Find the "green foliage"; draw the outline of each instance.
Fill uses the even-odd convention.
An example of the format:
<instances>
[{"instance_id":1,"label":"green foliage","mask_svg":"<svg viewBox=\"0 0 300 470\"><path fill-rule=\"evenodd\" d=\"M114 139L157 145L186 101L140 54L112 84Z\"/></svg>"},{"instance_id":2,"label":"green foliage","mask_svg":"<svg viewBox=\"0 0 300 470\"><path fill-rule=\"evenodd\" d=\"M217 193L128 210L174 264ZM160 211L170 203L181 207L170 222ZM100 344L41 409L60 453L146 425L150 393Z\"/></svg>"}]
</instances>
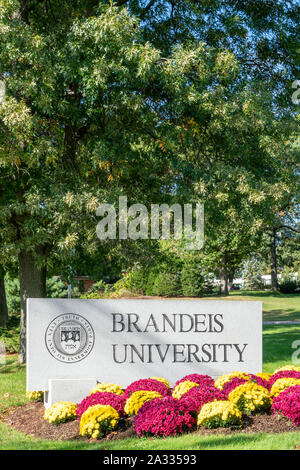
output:
<instances>
[{"instance_id":1,"label":"green foliage","mask_svg":"<svg viewBox=\"0 0 300 470\"><path fill-rule=\"evenodd\" d=\"M208 288L207 275L204 270L202 265L199 262L199 260L193 258L189 258L184 262L181 274L181 286L183 295L189 297L199 297L209 290Z\"/></svg>"},{"instance_id":2,"label":"green foliage","mask_svg":"<svg viewBox=\"0 0 300 470\"><path fill-rule=\"evenodd\" d=\"M280 292L284 293L285 294L300 294L300 284L298 281L290 279L287 279L280 282L279 287Z\"/></svg>"},{"instance_id":3,"label":"green foliage","mask_svg":"<svg viewBox=\"0 0 300 470\"><path fill-rule=\"evenodd\" d=\"M154 267L149 269L148 275L145 288L145 294L149 296L154 295L154 284L158 275L159 275L160 271L158 266L156 266Z\"/></svg>"},{"instance_id":4,"label":"green foliage","mask_svg":"<svg viewBox=\"0 0 300 470\"><path fill-rule=\"evenodd\" d=\"M57 277L53 277L46 280L46 291L47 297L52 298L67 298L68 294L68 286Z\"/></svg>"},{"instance_id":5,"label":"green foliage","mask_svg":"<svg viewBox=\"0 0 300 470\"><path fill-rule=\"evenodd\" d=\"M245 288L252 290L258 289L257 290L264 288L264 283L261 275L261 271L260 264L258 259L254 257L248 259L244 264L243 272L243 276L245 280Z\"/></svg>"},{"instance_id":6,"label":"green foliage","mask_svg":"<svg viewBox=\"0 0 300 470\"><path fill-rule=\"evenodd\" d=\"M8 310L10 314L14 313L18 314L20 311L20 284L18 279L13 279L7 278L5 281ZM52 298L66 298L68 294L68 287L57 276L47 279L46 284L46 291L47 297Z\"/></svg>"},{"instance_id":7,"label":"green foliage","mask_svg":"<svg viewBox=\"0 0 300 470\"><path fill-rule=\"evenodd\" d=\"M17 353L19 350L19 338L20 334L19 323L19 317L15 315L9 317L8 322L6 327L0 327L0 341L3 341L5 345L6 351L6 352L13 353Z\"/></svg>"},{"instance_id":8,"label":"green foliage","mask_svg":"<svg viewBox=\"0 0 300 470\"><path fill-rule=\"evenodd\" d=\"M155 278L152 287L152 295L167 297L173 297L180 296L181 294L180 276L179 273L165 270L159 272Z\"/></svg>"},{"instance_id":9,"label":"green foliage","mask_svg":"<svg viewBox=\"0 0 300 470\"><path fill-rule=\"evenodd\" d=\"M102 280L95 282L91 288L85 293L79 295L80 298L87 299L95 299L100 298L107 297L111 291L111 286L107 284Z\"/></svg>"},{"instance_id":10,"label":"green foliage","mask_svg":"<svg viewBox=\"0 0 300 470\"><path fill-rule=\"evenodd\" d=\"M265 2L258 0L247 2L193 2L182 0L175 2L118 2L122 9L107 2L84 2L67 0L46 2L29 1L4 1L0 7L0 75L5 81L7 96L0 108L0 159L1 171L0 218L0 253L4 260L16 259L21 250L39 255L36 261L54 273L66 273L71 264L74 271L111 281L119 277L124 263L129 271L130 244L109 240L100 243L95 234L95 211L101 202L117 203L120 194L127 194L130 202L181 202L200 201L205 203L206 241L204 251L212 271L217 274L224 265L231 274L261 241L261 234L278 219L278 210L296 198L299 185L294 134L297 123L290 98L298 40L296 34L298 8L291 2ZM150 272L144 289L144 277L136 281L137 289L150 294L174 291L181 268L162 266L153 249L151 263L160 266ZM10 310L19 310L14 286ZM143 257L144 253L136 241L136 257ZM162 279L162 273L168 273L169 283ZM115 288L121 291L128 288L119 284ZM109 267L97 270L98 263ZM199 285L196 281L184 285Z\"/></svg>"},{"instance_id":11,"label":"green foliage","mask_svg":"<svg viewBox=\"0 0 300 470\"><path fill-rule=\"evenodd\" d=\"M146 288L149 275L149 269L145 268L138 268L140 269L136 269L129 273L127 284L127 288L132 292L138 294L146 294Z\"/></svg>"},{"instance_id":12,"label":"green foliage","mask_svg":"<svg viewBox=\"0 0 300 470\"><path fill-rule=\"evenodd\" d=\"M18 279L14 279L8 278L5 281L7 303L9 314L13 314L14 313L16 314L20 312L20 284Z\"/></svg>"}]
</instances>

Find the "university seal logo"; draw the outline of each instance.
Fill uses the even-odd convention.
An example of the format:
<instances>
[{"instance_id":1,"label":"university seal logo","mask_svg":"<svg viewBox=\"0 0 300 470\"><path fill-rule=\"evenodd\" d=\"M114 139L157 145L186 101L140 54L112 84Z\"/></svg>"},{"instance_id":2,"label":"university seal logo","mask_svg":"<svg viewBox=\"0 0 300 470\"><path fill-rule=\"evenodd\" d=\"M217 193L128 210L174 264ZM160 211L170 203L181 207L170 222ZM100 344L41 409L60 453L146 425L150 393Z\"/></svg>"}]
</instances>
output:
<instances>
[{"instance_id":1,"label":"university seal logo","mask_svg":"<svg viewBox=\"0 0 300 470\"><path fill-rule=\"evenodd\" d=\"M95 337L94 331L90 323L85 318L80 315L72 313L66 313L58 316L48 325L45 336L45 340L46 346L50 354L56 359L62 362L69 363L74 363L83 360L93 349Z\"/></svg>"}]
</instances>

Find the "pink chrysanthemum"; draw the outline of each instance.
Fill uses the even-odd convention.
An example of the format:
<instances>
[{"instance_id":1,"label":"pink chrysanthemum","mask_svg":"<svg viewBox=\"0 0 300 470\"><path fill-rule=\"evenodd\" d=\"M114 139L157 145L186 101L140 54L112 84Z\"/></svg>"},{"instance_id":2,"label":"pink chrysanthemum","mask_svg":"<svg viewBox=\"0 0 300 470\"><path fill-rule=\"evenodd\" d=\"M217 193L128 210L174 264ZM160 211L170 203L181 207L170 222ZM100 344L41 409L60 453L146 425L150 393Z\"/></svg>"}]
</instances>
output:
<instances>
[{"instance_id":1,"label":"pink chrysanthemum","mask_svg":"<svg viewBox=\"0 0 300 470\"><path fill-rule=\"evenodd\" d=\"M174 388L179 384L185 381L188 381L193 382L197 384L202 387L203 386L214 386L214 382L213 378L207 375L205 375L194 373L195 374L190 374L182 378L176 382Z\"/></svg>"},{"instance_id":2,"label":"pink chrysanthemum","mask_svg":"<svg viewBox=\"0 0 300 470\"><path fill-rule=\"evenodd\" d=\"M281 414L289 419L293 422L295 426L300 426L300 385L296 385L287 388L282 392L278 396L274 397L273 402L271 409L273 414Z\"/></svg>"},{"instance_id":3,"label":"pink chrysanthemum","mask_svg":"<svg viewBox=\"0 0 300 470\"><path fill-rule=\"evenodd\" d=\"M268 382L268 388L270 391L272 387L277 380L284 378L291 378L300 379L300 373L299 371L289 370L283 370L285 371L280 371L276 373L271 376Z\"/></svg>"},{"instance_id":4,"label":"pink chrysanthemum","mask_svg":"<svg viewBox=\"0 0 300 470\"><path fill-rule=\"evenodd\" d=\"M193 411L199 412L202 406L206 403L211 402L215 400L227 400L226 395L221 391L215 387L209 386L204 387L194 387L184 394L180 401L190 412L195 412Z\"/></svg>"},{"instance_id":5,"label":"pink chrysanthemum","mask_svg":"<svg viewBox=\"0 0 300 470\"><path fill-rule=\"evenodd\" d=\"M139 436L146 435L165 436L176 435L190 430L195 425L195 420L181 401L170 397L165 397L162 399L156 399L146 403L141 407L135 419L135 430Z\"/></svg>"},{"instance_id":6,"label":"pink chrysanthemum","mask_svg":"<svg viewBox=\"0 0 300 470\"><path fill-rule=\"evenodd\" d=\"M125 414L124 411L125 401L124 397L110 392L97 392L90 395L83 399L77 408L77 414L79 419L86 410L91 406L100 404L101 405L109 405L115 409L119 414L121 416Z\"/></svg>"},{"instance_id":7,"label":"pink chrysanthemum","mask_svg":"<svg viewBox=\"0 0 300 470\"><path fill-rule=\"evenodd\" d=\"M159 381L155 379L142 379L136 381L132 383L126 388L123 396L124 396L125 400L127 400L134 392L139 391L154 391L159 393L163 396L168 396L171 394L171 390L164 383Z\"/></svg>"}]
</instances>

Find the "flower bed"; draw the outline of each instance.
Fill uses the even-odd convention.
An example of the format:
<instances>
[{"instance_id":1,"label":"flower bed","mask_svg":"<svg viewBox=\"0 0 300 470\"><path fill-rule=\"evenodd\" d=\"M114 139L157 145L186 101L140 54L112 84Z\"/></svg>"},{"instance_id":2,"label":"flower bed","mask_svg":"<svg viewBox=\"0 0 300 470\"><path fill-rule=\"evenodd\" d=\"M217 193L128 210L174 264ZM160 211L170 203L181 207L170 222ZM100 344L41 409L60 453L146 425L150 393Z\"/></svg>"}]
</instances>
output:
<instances>
[{"instance_id":1,"label":"flower bed","mask_svg":"<svg viewBox=\"0 0 300 470\"><path fill-rule=\"evenodd\" d=\"M238 371L223 375L215 381L207 375L195 374L186 375L177 381L172 390L167 380L161 377L153 377L132 382L124 391L120 385L111 383L99 383L79 405L68 402L57 403L45 411L44 419L51 423L57 424L78 418L80 422L80 435L86 438L99 439L113 432L117 434L129 426L138 436L172 436L200 429L229 428L238 429L249 424L249 419L245 415L259 416L264 413L266 418L277 415L283 416L294 427L300 426L300 371L290 365L271 374L250 374L246 372ZM40 393L30 392L29 399L40 399Z\"/></svg>"}]
</instances>

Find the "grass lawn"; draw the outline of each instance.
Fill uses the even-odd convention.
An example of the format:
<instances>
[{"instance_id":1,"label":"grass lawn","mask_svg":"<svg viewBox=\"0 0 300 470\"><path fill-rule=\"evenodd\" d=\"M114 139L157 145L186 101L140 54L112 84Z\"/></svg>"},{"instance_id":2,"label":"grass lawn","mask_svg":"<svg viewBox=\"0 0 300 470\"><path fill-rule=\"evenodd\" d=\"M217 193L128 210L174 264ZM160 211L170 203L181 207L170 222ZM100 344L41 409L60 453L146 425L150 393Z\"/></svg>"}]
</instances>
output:
<instances>
[{"instance_id":1,"label":"grass lawn","mask_svg":"<svg viewBox=\"0 0 300 470\"><path fill-rule=\"evenodd\" d=\"M232 449L236 450L253 449L293 449L300 446L300 431L295 433L268 434L264 433L254 434L221 435L201 436L195 434L185 435L174 438L160 439L144 439L130 438L119 441L108 441L104 443L91 444L83 442L63 441L52 441L40 440L24 435L9 428L0 422L0 450L10 449L14 450L23 449L41 450L54 449L77 449L138 450L203 450ZM291 364L293 351L292 344L294 340L300 340L300 325L268 325L263 328L263 368L265 372L270 372L283 365ZM238 300L263 300L264 318L270 320L300 320L300 296L275 294L266 292L239 292L231 293L230 298ZM18 364L16 356L9 356L5 364L0 366L0 413L12 407L18 406L25 402L25 367Z\"/></svg>"},{"instance_id":2,"label":"grass lawn","mask_svg":"<svg viewBox=\"0 0 300 470\"><path fill-rule=\"evenodd\" d=\"M269 291L241 291L231 291L229 297L208 297L207 301L212 299L217 300L245 300L262 301L263 305L263 321L282 321L287 320L300 321L300 294L288 294L276 293Z\"/></svg>"}]
</instances>

